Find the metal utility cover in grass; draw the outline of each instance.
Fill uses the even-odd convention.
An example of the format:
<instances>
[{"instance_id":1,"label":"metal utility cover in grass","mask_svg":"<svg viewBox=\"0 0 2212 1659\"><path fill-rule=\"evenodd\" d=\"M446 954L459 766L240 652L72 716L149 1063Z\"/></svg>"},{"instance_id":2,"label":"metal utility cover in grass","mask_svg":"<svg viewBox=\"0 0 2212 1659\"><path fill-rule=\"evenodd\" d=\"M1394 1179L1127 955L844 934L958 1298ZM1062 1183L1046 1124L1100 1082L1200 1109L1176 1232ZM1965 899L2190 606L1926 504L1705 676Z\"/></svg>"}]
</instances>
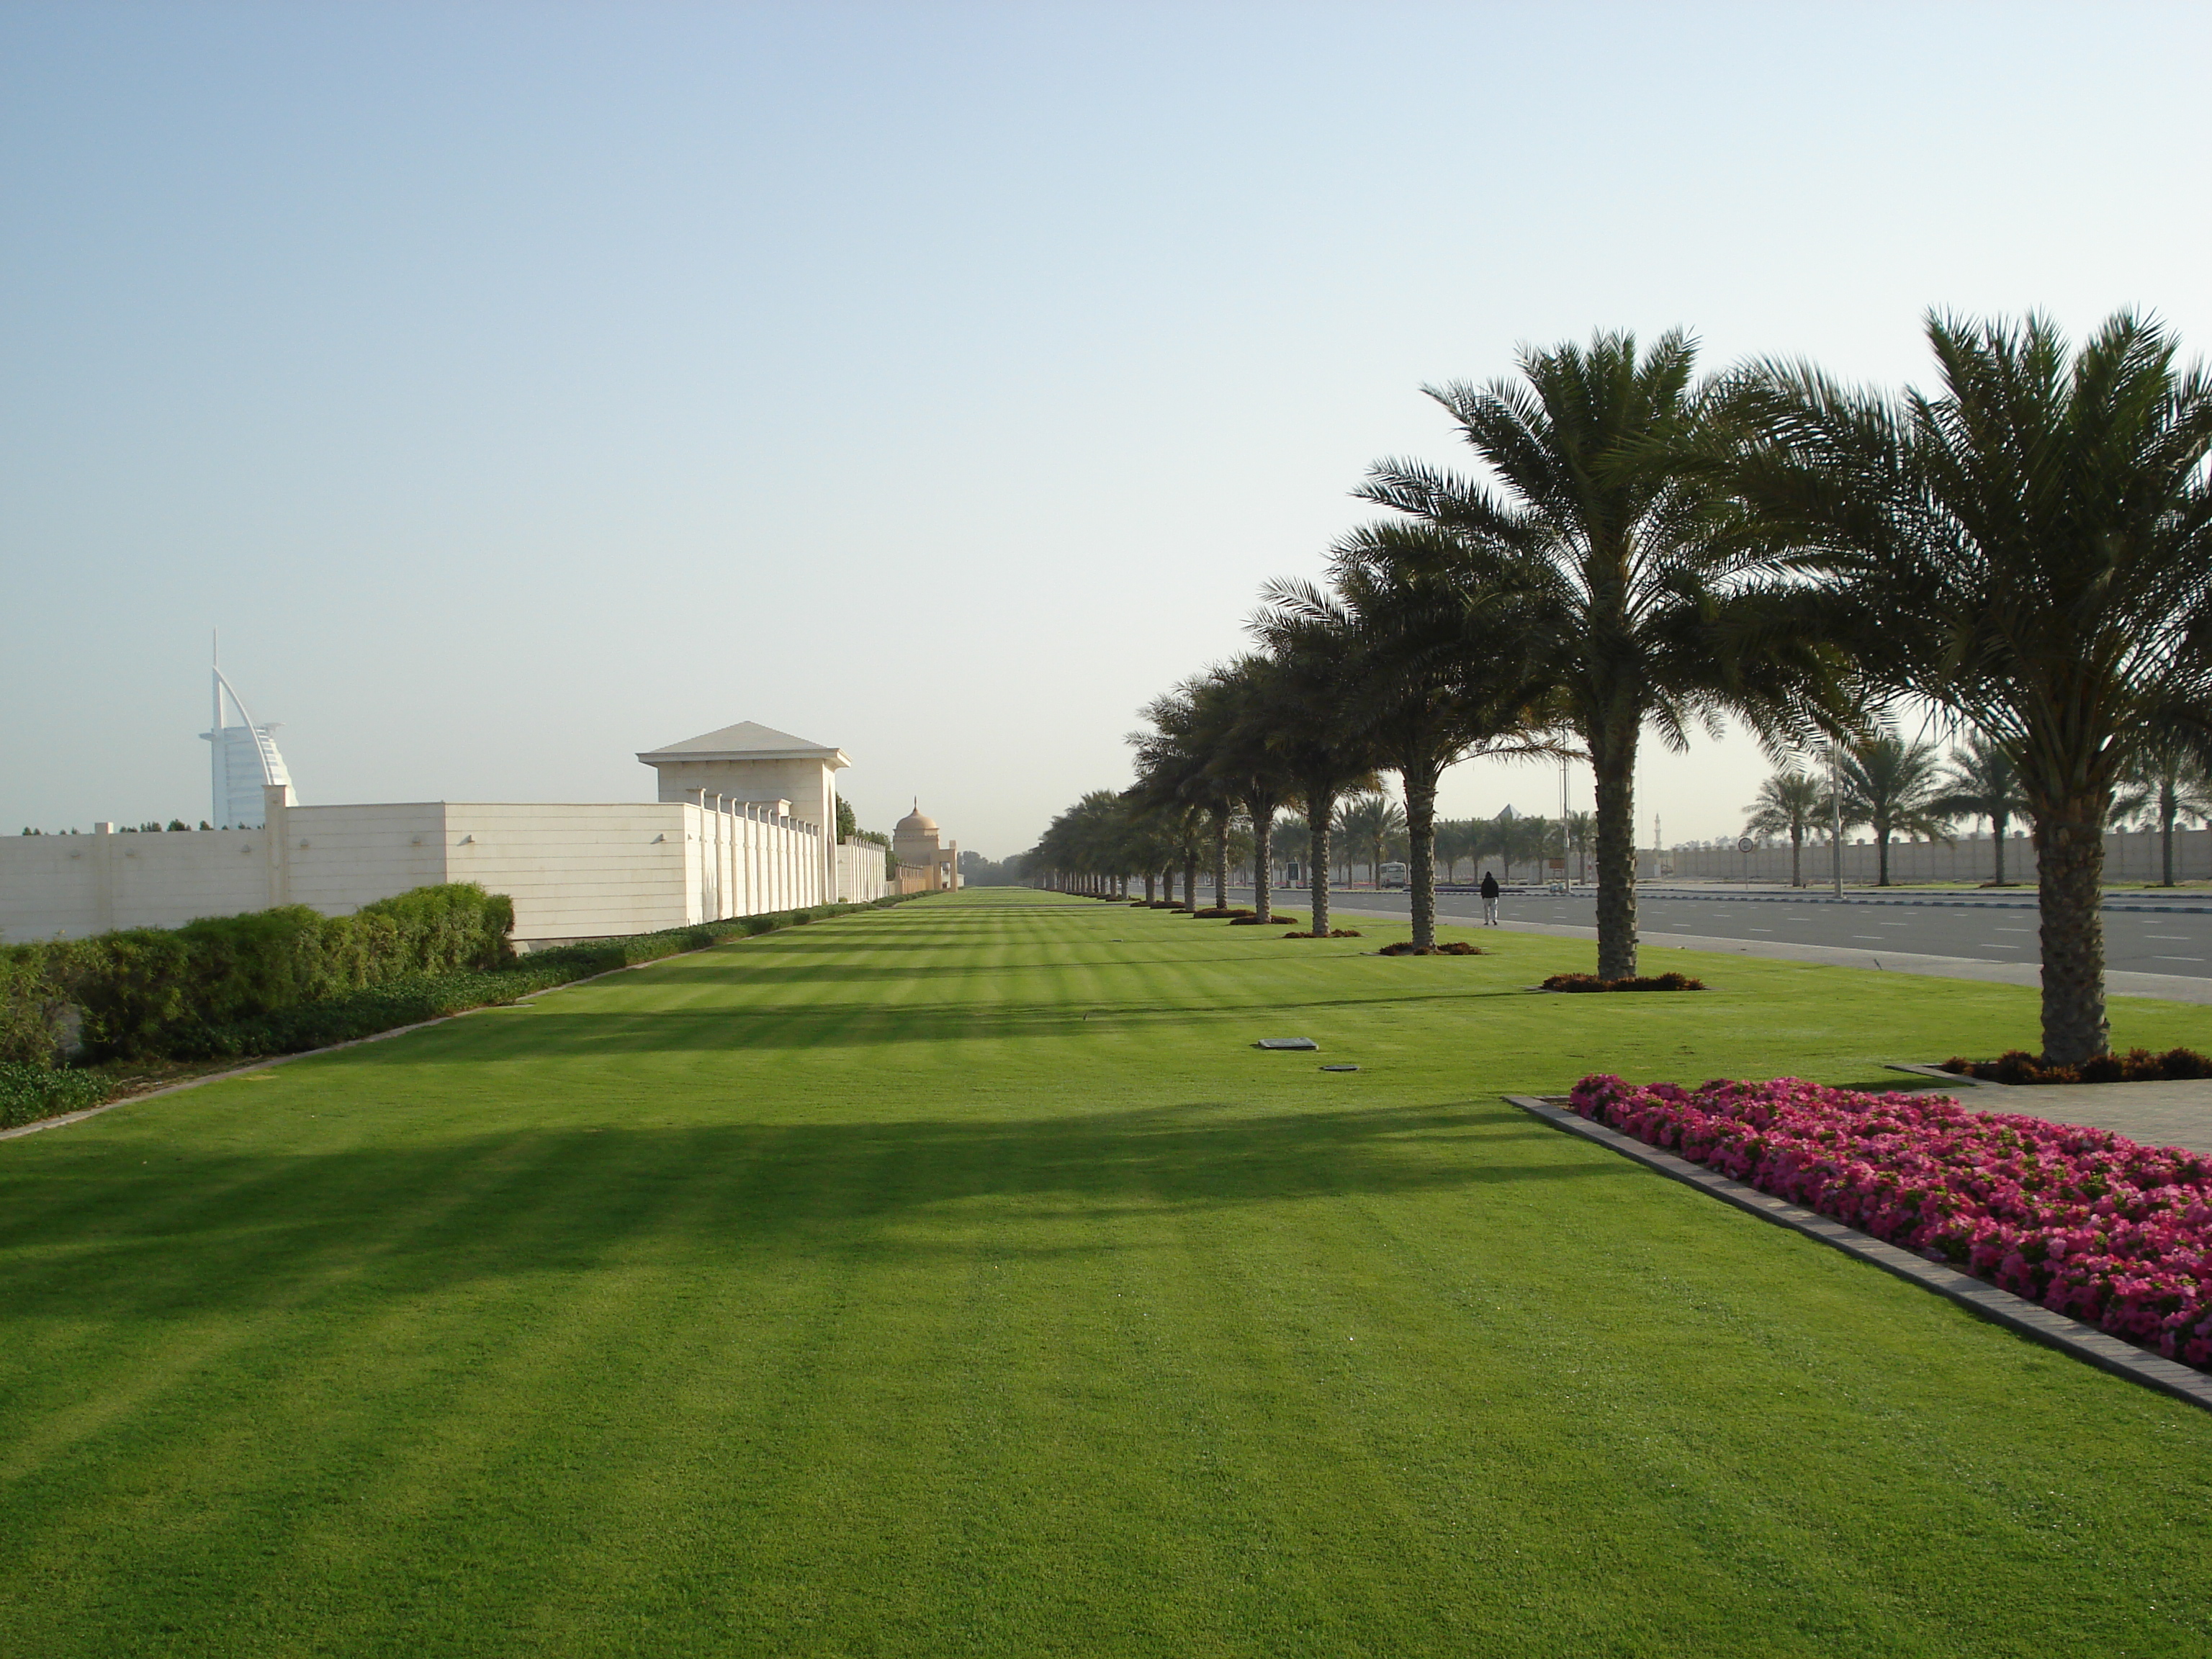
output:
<instances>
[{"instance_id":1,"label":"metal utility cover in grass","mask_svg":"<svg viewBox=\"0 0 2212 1659\"><path fill-rule=\"evenodd\" d=\"M1304 1037L1279 1037L1257 1040L1253 1046L1259 1048L1271 1050L1316 1050L1319 1046L1314 1040Z\"/></svg>"}]
</instances>

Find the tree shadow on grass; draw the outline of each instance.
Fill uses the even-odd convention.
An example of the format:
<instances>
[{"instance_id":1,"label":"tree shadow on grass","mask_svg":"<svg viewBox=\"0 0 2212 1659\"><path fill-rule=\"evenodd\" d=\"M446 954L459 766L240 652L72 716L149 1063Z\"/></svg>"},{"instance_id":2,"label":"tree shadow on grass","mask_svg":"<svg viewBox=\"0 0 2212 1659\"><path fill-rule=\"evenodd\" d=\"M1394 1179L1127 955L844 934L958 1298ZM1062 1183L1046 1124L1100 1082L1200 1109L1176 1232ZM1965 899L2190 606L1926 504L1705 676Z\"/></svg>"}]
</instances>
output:
<instances>
[{"instance_id":1,"label":"tree shadow on grass","mask_svg":"<svg viewBox=\"0 0 2212 1659\"><path fill-rule=\"evenodd\" d=\"M1518 988L1474 988L1457 991L1293 1000L1258 996L1248 1005L1196 1000L1185 1003L895 1003L872 1000L683 1007L571 1010L552 1002L523 1014L489 1013L346 1054L343 1064L400 1066L459 1061L509 1062L518 1058L746 1050L797 1051L933 1042L1020 1041L1137 1030L1180 1030L1200 1025L1222 1030L1218 1041L1242 1050L1260 1036L1285 1035L1285 1023L1520 995Z\"/></svg>"},{"instance_id":2,"label":"tree shadow on grass","mask_svg":"<svg viewBox=\"0 0 2212 1659\"><path fill-rule=\"evenodd\" d=\"M139 1164L136 1143L109 1165L72 1162L14 1173L0 1234L0 1270L10 1285L0 1331L18 1322L189 1318L330 1296L427 1294L471 1281L584 1270L641 1258L707 1272L830 1253L1065 1255L1150 1247L1159 1237L1121 1224L1288 1200L1575 1183L1619 1176L1631 1166L1565 1145L1553 1130L1498 1107L1458 1104L1229 1115L1221 1106L1197 1105L992 1121L605 1123L297 1153L234 1153L198 1146ZM957 1224L933 1237L930 1216L949 1209Z\"/></svg>"}]
</instances>

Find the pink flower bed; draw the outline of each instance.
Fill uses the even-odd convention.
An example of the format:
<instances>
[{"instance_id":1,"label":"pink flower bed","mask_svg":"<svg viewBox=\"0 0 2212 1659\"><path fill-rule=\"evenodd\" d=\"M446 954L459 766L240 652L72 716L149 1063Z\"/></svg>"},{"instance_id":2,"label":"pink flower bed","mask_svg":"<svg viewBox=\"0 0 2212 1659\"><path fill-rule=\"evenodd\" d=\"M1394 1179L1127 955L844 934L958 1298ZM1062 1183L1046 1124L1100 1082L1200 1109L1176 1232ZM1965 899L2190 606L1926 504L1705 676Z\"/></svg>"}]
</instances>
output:
<instances>
[{"instance_id":1,"label":"pink flower bed","mask_svg":"<svg viewBox=\"0 0 2212 1659\"><path fill-rule=\"evenodd\" d=\"M2172 1358L2212 1370L2212 1159L2178 1148L2146 1147L2115 1133L2013 1115L1969 1111L1948 1097L1850 1092L1788 1079L1762 1083L1711 1082L1694 1091L1668 1084L1638 1086L1601 1074L1577 1084L1571 1099L1579 1115L2029 1298Z\"/></svg>"}]
</instances>

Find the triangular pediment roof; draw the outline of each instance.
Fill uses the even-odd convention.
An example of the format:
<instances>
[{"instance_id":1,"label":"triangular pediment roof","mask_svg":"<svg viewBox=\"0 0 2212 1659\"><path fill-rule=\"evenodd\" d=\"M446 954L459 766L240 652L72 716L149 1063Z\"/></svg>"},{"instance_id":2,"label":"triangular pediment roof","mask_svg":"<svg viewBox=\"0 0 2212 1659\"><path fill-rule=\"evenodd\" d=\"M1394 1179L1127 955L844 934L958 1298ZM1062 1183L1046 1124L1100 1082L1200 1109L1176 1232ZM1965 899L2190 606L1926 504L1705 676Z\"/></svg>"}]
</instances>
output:
<instances>
[{"instance_id":1,"label":"triangular pediment roof","mask_svg":"<svg viewBox=\"0 0 2212 1659\"><path fill-rule=\"evenodd\" d=\"M850 764L836 746L821 744L754 721L744 721L639 754L637 758L649 765L659 760L752 757L763 758L818 757L839 765Z\"/></svg>"}]
</instances>

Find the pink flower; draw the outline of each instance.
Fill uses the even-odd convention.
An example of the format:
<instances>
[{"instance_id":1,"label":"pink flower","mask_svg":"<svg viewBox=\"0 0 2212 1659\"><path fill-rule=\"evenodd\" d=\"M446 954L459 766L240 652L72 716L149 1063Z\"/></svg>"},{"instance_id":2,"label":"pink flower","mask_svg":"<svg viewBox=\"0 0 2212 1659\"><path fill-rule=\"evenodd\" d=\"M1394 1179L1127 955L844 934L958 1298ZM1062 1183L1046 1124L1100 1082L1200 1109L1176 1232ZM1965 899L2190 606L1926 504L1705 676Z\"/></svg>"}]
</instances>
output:
<instances>
[{"instance_id":1,"label":"pink flower","mask_svg":"<svg viewBox=\"0 0 2212 1659\"><path fill-rule=\"evenodd\" d=\"M1763 1084L1717 1079L1691 1091L1674 1084L1637 1087L1614 1076L1590 1076L1570 1097L1577 1112L1869 1232L2185 1362L2212 1370L2212 1159L2179 1148L2144 1146L2110 1131L1967 1110L1950 1097L1850 1092L1786 1078Z\"/></svg>"}]
</instances>

